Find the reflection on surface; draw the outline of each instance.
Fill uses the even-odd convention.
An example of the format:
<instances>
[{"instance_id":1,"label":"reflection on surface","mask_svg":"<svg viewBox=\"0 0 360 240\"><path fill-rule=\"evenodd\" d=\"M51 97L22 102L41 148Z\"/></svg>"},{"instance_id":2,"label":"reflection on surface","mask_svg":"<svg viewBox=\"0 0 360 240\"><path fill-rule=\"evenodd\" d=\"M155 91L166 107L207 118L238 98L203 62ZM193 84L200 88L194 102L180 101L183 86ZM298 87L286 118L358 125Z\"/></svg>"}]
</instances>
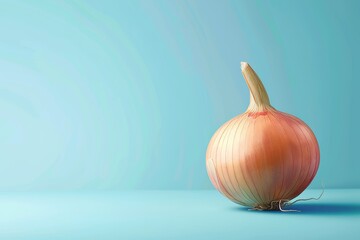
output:
<instances>
[{"instance_id":1,"label":"reflection on surface","mask_svg":"<svg viewBox=\"0 0 360 240\"><path fill-rule=\"evenodd\" d=\"M351 215L356 216L360 215L360 204L356 203L322 203L324 204L318 203L300 203L284 209L287 210L296 210L301 212L291 212L269 211L252 211L255 212L270 214L282 214L315 215ZM234 209L238 211L245 211L249 212L248 208L242 207L235 207Z\"/></svg>"}]
</instances>

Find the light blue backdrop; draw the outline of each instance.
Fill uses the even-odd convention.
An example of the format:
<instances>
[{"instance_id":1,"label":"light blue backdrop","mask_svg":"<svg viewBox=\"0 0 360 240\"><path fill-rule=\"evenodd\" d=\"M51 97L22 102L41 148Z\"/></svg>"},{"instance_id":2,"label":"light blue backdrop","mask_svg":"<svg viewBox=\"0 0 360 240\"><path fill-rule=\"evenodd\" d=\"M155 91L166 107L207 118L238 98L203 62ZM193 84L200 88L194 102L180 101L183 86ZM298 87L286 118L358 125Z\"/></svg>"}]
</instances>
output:
<instances>
[{"instance_id":1,"label":"light blue backdrop","mask_svg":"<svg viewBox=\"0 0 360 240\"><path fill-rule=\"evenodd\" d=\"M239 68L240 61L249 61L263 79L273 105L280 110L300 117L313 129L319 141L321 150L321 166L312 187L320 187L321 180L329 187L360 187L359 137L360 133L359 93L360 19L360 1L354 1L285 1L143 1L0 1L0 191L55 190L159 189L212 189L205 168L205 152L210 137L221 124L245 110L248 104L249 94Z\"/></svg>"}]
</instances>

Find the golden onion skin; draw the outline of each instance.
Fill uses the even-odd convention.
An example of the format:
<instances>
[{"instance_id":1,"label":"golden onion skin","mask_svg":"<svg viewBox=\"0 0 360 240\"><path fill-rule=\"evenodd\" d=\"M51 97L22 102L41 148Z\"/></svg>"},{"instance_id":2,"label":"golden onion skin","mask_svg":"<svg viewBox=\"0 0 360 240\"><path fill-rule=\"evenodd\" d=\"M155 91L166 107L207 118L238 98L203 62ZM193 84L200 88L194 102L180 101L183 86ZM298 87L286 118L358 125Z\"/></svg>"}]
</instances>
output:
<instances>
[{"instance_id":1,"label":"golden onion skin","mask_svg":"<svg viewBox=\"0 0 360 240\"><path fill-rule=\"evenodd\" d=\"M267 94L260 80L250 66L242 64L243 73L250 90L250 104L248 110L243 114L239 115L222 125L215 133L211 139L206 152L206 165L209 178L216 189L229 199L236 203L254 208L269 209L273 202L288 201L296 197L307 188L315 176L319 166L320 160L319 145L313 132L303 121L291 115L278 111L270 105Z\"/></svg>"}]
</instances>

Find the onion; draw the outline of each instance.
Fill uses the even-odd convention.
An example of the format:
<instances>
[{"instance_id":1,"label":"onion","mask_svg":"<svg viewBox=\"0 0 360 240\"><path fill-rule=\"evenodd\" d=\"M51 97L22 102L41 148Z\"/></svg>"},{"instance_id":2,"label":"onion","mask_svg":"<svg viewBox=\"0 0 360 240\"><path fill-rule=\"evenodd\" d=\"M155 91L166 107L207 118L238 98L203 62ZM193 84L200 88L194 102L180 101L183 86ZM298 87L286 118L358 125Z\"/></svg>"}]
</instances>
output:
<instances>
[{"instance_id":1,"label":"onion","mask_svg":"<svg viewBox=\"0 0 360 240\"><path fill-rule=\"evenodd\" d=\"M207 172L212 183L218 191L235 203L258 210L281 210L284 205L304 191L314 178L319 167L320 155L318 143L312 130L301 120L291 115L278 111L270 105L269 97L260 79L248 63L242 62L240 66L250 92L250 103L246 112L235 117L224 124L217 130L211 139L207 149L206 158Z\"/></svg>"}]
</instances>

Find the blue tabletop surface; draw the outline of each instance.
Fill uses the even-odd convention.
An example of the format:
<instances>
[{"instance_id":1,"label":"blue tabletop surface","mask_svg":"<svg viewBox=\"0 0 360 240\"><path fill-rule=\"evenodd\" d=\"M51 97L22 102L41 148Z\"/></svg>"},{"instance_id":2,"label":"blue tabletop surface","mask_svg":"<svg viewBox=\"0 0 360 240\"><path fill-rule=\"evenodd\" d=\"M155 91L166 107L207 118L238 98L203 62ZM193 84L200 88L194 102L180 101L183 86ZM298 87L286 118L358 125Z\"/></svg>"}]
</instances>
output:
<instances>
[{"instance_id":1,"label":"blue tabletop surface","mask_svg":"<svg viewBox=\"0 0 360 240\"><path fill-rule=\"evenodd\" d=\"M270 239L316 239L360 239L360 190L350 189L346 190L326 190L321 200L295 204L292 208L302 211L289 213L277 212L266 212L250 211L229 201L215 191L151 191L60 193L0 193L0 239L152 239ZM322 190L307 190L299 197L317 197Z\"/></svg>"}]
</instances>

